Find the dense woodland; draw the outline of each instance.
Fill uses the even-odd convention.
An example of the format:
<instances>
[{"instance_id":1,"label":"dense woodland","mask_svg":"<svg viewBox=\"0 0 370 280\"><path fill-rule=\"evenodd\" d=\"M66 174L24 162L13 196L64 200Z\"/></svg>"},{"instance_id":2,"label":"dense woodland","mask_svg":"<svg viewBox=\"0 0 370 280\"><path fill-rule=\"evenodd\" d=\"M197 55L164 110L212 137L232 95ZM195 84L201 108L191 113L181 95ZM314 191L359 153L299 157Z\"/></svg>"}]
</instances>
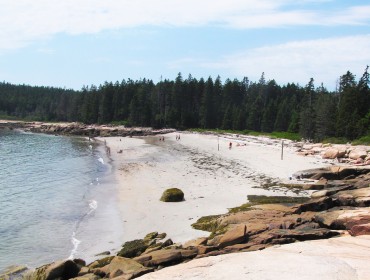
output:
<instances>
[{"instance_id":1,"label":"dense woodland","mask_svg":"<svg viewBox=\"0 0 370 280\"><path fill-rule=\"evenodd\" d=\"M247 78L222 81L220 77L214 80L210 78L197 80L190 75L185 79L180 73L174 81L164 80L157 83L146 79L135 81L130 79L115 83L107 82L99 86L83 87L81 91L76 91L57 88L15 85L4 82L0 84L0 116L43 121L77 121L89 124L96 123L102 124L121 123L132 126L170 127L182 129L193 128L247 130L266 132L278 131L299 133L305 139L320 140L330 137L342 137L348 139L354 139L370 133L370 81L367 67L362 76L358 79L349 71L339 78L337 91L329 92L323 85L315 87L313 78L304 87L293 83L281 86L273 80L266 81L263 74L258 82L252 82Z\"/></svg>"}]
</instances>

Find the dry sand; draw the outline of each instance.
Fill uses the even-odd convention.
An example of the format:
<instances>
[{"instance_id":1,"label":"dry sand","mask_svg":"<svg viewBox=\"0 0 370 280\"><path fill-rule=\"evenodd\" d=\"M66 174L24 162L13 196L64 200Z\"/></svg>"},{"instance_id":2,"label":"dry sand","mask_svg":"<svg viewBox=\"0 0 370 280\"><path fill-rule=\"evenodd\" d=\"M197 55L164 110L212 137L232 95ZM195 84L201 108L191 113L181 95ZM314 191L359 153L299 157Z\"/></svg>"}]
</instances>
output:
<instances>
[{"instance_id":1,"label":"dry sand","mask_svg":"<svg viewBox=\"0 0 370 280\"><path fill-rule=\"evenodd\" d=\"M291 191L278 188L262 189L259 185L269 179L280 181L289 181L289 176L298 171L330 165L332 163L315 157L304 157L296 155L293 143L286 141L289 147L284 147L284 159L281 161L281 141L264 138L208 135L181 133L181 140L176 141L176 132L164 136L166 141L158 141L159 137L127 138L114 137L104 138L110 148L113 164L119 185L120 210L124 224L124 241L140 238L153 231L166 232L174 242L184 242L197 237L210 235L209 233L192 229L190 225L202 216L226 213L228 209L247 202L247 195L253 194L262 195L297 195ZM347 236L333 239L304 242L275 247L260 251L225 255L195 260L145 275L142 279L275 279L280 277L287 279L370 279L368 263L370 256L370 238L366 236L356 238ZM159 200L163 191L171 187L178 187L185 192L185 201L178 203L164 203ZM232 150L227 149L231 140L233 144ZM307 191L298 195L309 195Z\"/></svg>"},{"instance_id":2,"label":"dry sand","mask_svg":"<svg viewBox=\"0 0 370 280\"><path fill-rule=\"evenodd\" d=\"M153 231L166 232L174 242L183 242L201 236L206 236L210 233L192 229L190 225L202 216L227 213L228 209L247 202L247 195L253 194L262 195L297 195L292 192L278 188L270 190L259 188L261 182L269 178L288 181L289 176L296 171L328 165L328 163L314 157L306 158L295 154L293 148L284 147L284 159L281 161L281 141L254 137L246 138L226 136L207 135L188 133L180 133L181 140L176 141L177 132L164 135L165 141L158 141L161 136L136 138L109 137L104 139L111 151L111 156L119 184L119 194L121 215L124 222L124 241L142 238L148 233ZM185 194L185 201L178 203L164 203L159 200L164 190L172 187L179 187ZM234 146L230 151L228 147L231 140ZM306 191L302 195L309 195Z\"/></svg>"}]
</instances>

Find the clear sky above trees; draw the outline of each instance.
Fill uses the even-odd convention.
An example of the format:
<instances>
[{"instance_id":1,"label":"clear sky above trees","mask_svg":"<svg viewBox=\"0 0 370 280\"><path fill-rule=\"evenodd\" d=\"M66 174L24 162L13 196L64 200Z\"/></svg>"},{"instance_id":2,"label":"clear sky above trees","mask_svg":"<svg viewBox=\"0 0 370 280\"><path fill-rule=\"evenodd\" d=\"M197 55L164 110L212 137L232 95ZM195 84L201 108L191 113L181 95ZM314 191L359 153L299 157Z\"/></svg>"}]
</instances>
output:
<instances>
[{"instance_id":1,"label":"clear sky above trees","mask_svg":"<svg viewBox=\"0 0 370 280\"><path fill-rule=\"evenodd\" d=\"M62 87L81 89L83 85L99 84L108 81L147 78L157 82L162 78L175 79L179 71L185 76L190 73L196 78L212 76L214 80L219 74L223 80L246 77L257 81L263 71L268 79L275 79L278 84L294 82L304 86L314 77L316 86L322 82L331 91L338 85L338 77L348 70L358 77L362 75L364 67L370 63L370 2L363 1L306 0L302 1L280 0L234 0L222 1L200 0L66 0L62 1L52 0L0 0L0 79L13 83Z\"/></svg>"}]
</instances>

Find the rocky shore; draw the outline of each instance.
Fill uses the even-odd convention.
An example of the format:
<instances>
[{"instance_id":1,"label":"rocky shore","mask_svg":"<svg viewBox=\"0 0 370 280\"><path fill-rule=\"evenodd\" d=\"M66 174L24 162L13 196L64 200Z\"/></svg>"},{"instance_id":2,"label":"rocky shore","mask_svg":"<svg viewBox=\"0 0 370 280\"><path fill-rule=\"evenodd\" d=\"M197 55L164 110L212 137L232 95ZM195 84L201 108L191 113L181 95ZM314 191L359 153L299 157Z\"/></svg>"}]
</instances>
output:
<instances>
[{"instance_id":1,"label":"rocky shore","mask_svg":"<svg viewBox=\"0 0 370 280\"><path fill-rule=\"evenodd\" d=\"M355 236L370 235L370 167L334 166L327 168L322 168L300 172L294 176L302 176L302 183L288 184L281 187L311 190L316 190L312 193L311 198L275 196L250 196L248 203L232 209L226 214L203 217L194 223L192 227L210 232L209 237L195 239L182 244L176 244L170 239L166 239L166 233L151 232L141 239L126 242L116 256L110 256L108 251L102 254L108 254L89 264L80 259L61 261L45 265L33 271L28 271L23 267L15 268L0 276L0 279L67 279L97 279L106 278L119 280L136 278L142 275L170 266L195 259L237 252L244 252L262 250L275 245L293 243L309 240L325 239L348 234Z\"/></svg>"},{"instance_id":2,"label":"rocky shore","mask_svg":"<svg viewBox=\"0 0 370 280\"><path fill-rule=\"evenodd\" d=\"M123 137L140 136L146 136L153 135L170 133L175 131L175 129L165 129L155 130L151 128L133 128L122 126L94 125L87 125L80 123L54 123L36 122L4 121L0 121L0 129L4 128L11 129L20 129L31 132L36 133L41 133L59 135L84 136L85 137L98 137L119 136Z\"/></svg>"},{"instance_id":3,"label":"rocky shore","mask_svg":"<svg viewBox=\"0 0 370 280\"><path fill-rule=\"evenodd\" d=\"M355 147L348 145L334 145L290 143L301 156L327 159L330 167L305 170L295 173L283 181L253 173L249 176L258 177L262 180L260 188L286 190L285 193L310 194L310 196L248 195L248 203L229 209L228 213L202 217L193 222L192 227L203 231L207 236L180 243L167 237L166 233L142 231L145 236L133 235L142 238L125 242L118 252L103 252L97 256L95 261L88 263L82 259L64 260L51 263L32 270L22 266L10 268L0 275L0 280L17 279L78 279L82 280L99 279L134 279L142 276L149 279L171 279L170 275L151 278L155 271L164 272L163 268L186 263L192 260L205 260L215 256L227 256L231 253L242 252L263 252L284 244L299 244L303 241L328 239L335 240L347 236L357 237L370 234L370 182L369 147ZM236 141L233 149L217 154L218 160L214 170L210 169L214 155L202 153L202 162L206 159L207 164L194 171L194 177L200 175L199 170L205 170L214 176L219 171L226 172L237 169L237 173L221 175L230 181L232 176L246 176L255 166L244 165L236 158L227 165L226 159L220 156L235 156L245 153L251 158L257 157L269 169L280 168L280 150L275 148L278 159L276 165L273 160L267 165L268 159L272 157L270 153L250 155L260 145L260 153L272 145L280 148L280 143L274 144L267 140L252 146L251 139L237 136L228 135L220 142L226 145L231 141ZM106 136L142 136L168 133L174 130L155 130L143 128L132 128L101 126L87 126L80 124L61 124L0 122L0 128L18 129L51 134L76 135L87 137ZM128 148L129 143L118 138L113 141L107 138L107 145L116 140L117 146L112 146L112 151L123 149L125 153L112 153L113 159L117 161L122 158L126 159L131 155L136 158L135 148ZM161 141L158 145L167 151L173 152L178 157L181 149L188 150L188 146L176 146L169 138L175 135L166 135L166 141ZM158 169L154 169L156 163L144 161L143 165L153 169L153 177L158 178ZM204 196L195 195L190 200L188 191L185 195L188 201L206 201ZM198 139L182 136L182 144L186 141L199 144ZM198 145L192 151L198 167ZM165 176L173 180L170 174L171 170L167 167ZM141 177L148 175L148 169L143 169ZM151 194L150 199L157 200L161 199ZM246 150L250 144L252 150ZM263 270L270 270L267 265ZM209 141L205 145L209 149ZM169 162L172 167L175 162ZM193 177L184 174L180 176ZM141 146L139 151L144 152ZM151 178L150 185L154 183Z\"/></svg>"}]
</instances>

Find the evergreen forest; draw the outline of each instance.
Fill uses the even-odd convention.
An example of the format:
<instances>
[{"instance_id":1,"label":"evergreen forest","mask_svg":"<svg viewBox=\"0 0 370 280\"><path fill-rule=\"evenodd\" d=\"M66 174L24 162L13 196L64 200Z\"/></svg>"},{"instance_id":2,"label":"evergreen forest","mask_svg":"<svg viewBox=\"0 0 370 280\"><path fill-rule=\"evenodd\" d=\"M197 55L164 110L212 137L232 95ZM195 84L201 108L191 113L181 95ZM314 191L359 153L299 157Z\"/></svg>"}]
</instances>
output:
<instances>
[{"instance_id":1,"label":"evergreen forest","mask_svg":"<svg viewBox=\"0 0 370 280\"><path fill-rule=\"evenodd\" d=\"M190 75L185 79L180 72L175 80L163 80L155 84L152 80L144 79L136 81L130 79L115 83L107 82L98 86L85 86L79 91L58 88L15 85L4 82L0 83L0 117L26 120L45 121L76 121L88 124L124 124L128 126L135 126L160 128L167 127L182 129L195 128L266 132L294 132L306 139L318 141L333 137L340 137L350 140L370 134L370 82L367 66L362 76L358 79L349 71L339 78L337 89L331 93L322 85L316 87L312 78L304 87L292 82L282 86L271 80L266 81L263 72L258 82L251 81L247 78L222 81L220 77L197 80Z\"/></svg>"}]
</instances>

